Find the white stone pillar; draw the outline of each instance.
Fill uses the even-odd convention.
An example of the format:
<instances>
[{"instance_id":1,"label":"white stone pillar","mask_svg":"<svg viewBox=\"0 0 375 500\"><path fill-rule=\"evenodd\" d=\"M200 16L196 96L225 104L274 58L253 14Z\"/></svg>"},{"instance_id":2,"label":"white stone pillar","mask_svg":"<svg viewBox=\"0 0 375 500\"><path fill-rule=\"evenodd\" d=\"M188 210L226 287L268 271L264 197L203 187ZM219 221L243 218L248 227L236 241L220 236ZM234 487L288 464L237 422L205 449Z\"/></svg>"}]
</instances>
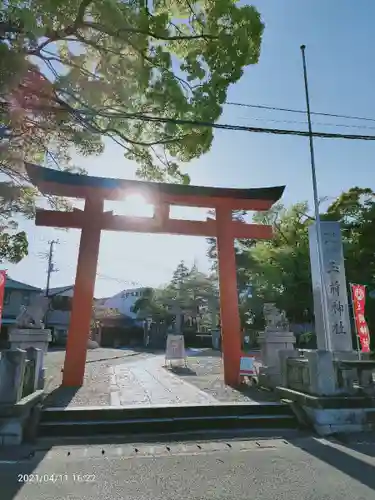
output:
<instances>
[{"instance_id":1,"label":"white stone pillar","mask_svg":"<svg viewBox=\"0 0 375 500\"><path fill-rule=\"evenodd\" d=\"M11 330L9 334L9 340L12 350L17 348L25 350L30 347L34 347L42 350L45 354L48 350L48 346L51 339L51 331L47 329L20 329L16 328Z\"/></svg>"},{"instance_id":2,"label":"white stone pillar","mask_svg":"<svg viewBox=\"0 0 375 500\"><path fill-rule=\"evenodd\" d=\"M321 263L318 257L317 234L317 228L315 223L309 227L309 239L310 259L313 290L315 325L318 350L327 350L335 352L349 352L353 351L349 310L342 239L340 224L337 222L321 221L322 245L322 270Z\"/></svg>"},{"instance_id":3,"label":"white stone pillar","mask_svg":"<svg viewBox=\"0 0 375 500\"><path fill-rule=\"evenodd\" d=\"M282 385L282 366L279 354L280 351L289 351L294 350L294 346L296 339L292 332L274 331L267 331L267 330L259 336L259 342L261 349L262 366L260 369L259 380L259 384L263 386L272 388L277 386Z\"/></svg>"}]
</instances>

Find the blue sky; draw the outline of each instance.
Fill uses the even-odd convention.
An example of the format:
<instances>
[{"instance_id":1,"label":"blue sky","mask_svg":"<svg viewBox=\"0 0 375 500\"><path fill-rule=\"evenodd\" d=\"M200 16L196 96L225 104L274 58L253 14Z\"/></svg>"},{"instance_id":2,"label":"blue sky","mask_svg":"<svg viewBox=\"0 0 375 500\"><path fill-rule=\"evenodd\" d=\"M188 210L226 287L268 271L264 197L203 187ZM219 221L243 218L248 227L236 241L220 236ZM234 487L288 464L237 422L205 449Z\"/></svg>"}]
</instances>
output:
<instances>
[{"instance_id":1,"label":"blue sky","mask_svg":"<svg viewBox=\"0 0 375 500\"><path fill-rule=\"evenodd\" d=\"M266 24L259 64L248 68L239 83L231 87L227 101L266 105L286 108L305 109L305 104L300 45L306 44L312 110L326 112L375 118L374 84L375 80L374 41L375 2L371 0L356 2L349 0L257 0L250 3L258 7ZM283 200L286 205L303 200L312 200L309 150L307 138L241 132L216 131L211 152L186 166L193 184L235 187L253 187L286 184L286 190ZM154 286L166 281L180 260L190 263L195 259L203 270L207 269L206 244L204 238L105 232L102 238L95 295L108 296L122 289L140 284ZM315 143L319 196L333 198L354 185L375 188L374 164L375 142L317 139ZM61 243L56 247L55 262L59 271L53 274L51 286L67 285L74 282L80 232L72 230L68 232L35 227L31 221L20 225L28 231L30 239L30 255L19 264L7 266L11 277L38 286L45 286L46 263L38 254L48 250L48 239L59 238ZM226 106L222 122L265 127L306 129L304 115ZM77 165L85 167L91 175L134 178L134 165L124 160L121 148L111 143L107 143L106 151L100 158L76 159ZM358 122L326 117L314 117L314 130L375 135L375 122ZM203 214L182 208L178 215L199 218ZM337 126L342 124L360 126L352 129ZM115 211L120 212L122 208L116 205Z\"/></svg>"}]
</instances>

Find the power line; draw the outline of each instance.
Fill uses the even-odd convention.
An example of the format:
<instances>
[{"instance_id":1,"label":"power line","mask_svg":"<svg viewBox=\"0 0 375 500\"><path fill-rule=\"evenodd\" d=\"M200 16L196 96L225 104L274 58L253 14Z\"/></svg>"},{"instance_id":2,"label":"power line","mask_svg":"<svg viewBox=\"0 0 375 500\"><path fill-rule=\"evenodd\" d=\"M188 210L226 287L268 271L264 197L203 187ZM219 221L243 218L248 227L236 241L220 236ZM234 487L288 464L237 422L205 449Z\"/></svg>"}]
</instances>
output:
<instances>
[{"instance_id":1,"label":"power line","mask_svg":"<svg viewBox=\"0 0 375 500\"><path fill-rule=\"evenodd\" d=\"M98 272L97 271L96 276L98 279L114 281L118 283L118 284L127 285L138 287L144 287L141 283L133 281L123 280L119 278L113 276L109 276ZM38 254L32 253L32 255L46 259L49 259L50 252L47 252L42 254ZM52 263L52 268L50 272L50 275L52 272L56 272L59 270L55 268L54 268ZM77 267L76 266L72 265L66 265L65 263L64 267L68 267L72 269ZM50 287L48 283L47 288L47 290L50 290ZM50 269L48 265L47 272L48 274L48 269Z\"/></svg>"},{"instance_id":2,"label":"power line","mask_svg":"<svg viewBox=\"0 0 375 500\"><path fill-rule=\"evenodd\" d=\"M141 287L143 286L141 283L133 281L123 280L119 278L103 274L97 271L96 276L98 279L114 281L120 284L124 285L128 285L137 287ZM64 267L67 267L71 269L76 269L76 266L72 264L64 264Z\"/></svg>"},{"instance_id":3,"label":"power line","mask_svg":"<svg viewBox=\"0 0 375 500\"><path fill-rule=\"evenodd\" d=\"M145 287L142 283L130 280L125 280L117 277L111 276L97 272L96 276L98 279L114 281L120 284L124 285L128 285L136 287ZM45 259L49 259L50 252L38 253L31 252L30 255L37 257ZM148 263L142 262L142 265L154 268L156 265L150 262ZM76 265L64 263L64 267L67 267L71 269L76 269ZM168 268L163 266L163 269L171 273L173 272L173 268ZM52 265L52 272L57 272L58 270ZM141 259L135 259L136 262L141 262ZM60 243L59 241L55 241L52 243ZM52 242L48 242L50 246Z\"/></svg>"},{"instance_id":4,"label":"power line","mask_svg":"<svg viewBox=\"0 0 375 500\"><path fill-rule=\"evenodd\" d=\"M306 113L305 111L296 109L288 108L282 108L273 106L263 105L259 105L243 103L233 102L227 102L224 104L233 106L251 108L269 110L287 112L301 114L305 115ZM322 116L347 119L356 120L375 122L374 118L365 117L361 117L349 115L336 114L320 112L311 112L311 115Z\"/></svg>"},{"instance_id":5,"label":"power line","mask_svg":"<svg viewBox=\"0 0 375 500\"><path fill-rule=\"evenodd\" d=\"M194 120L179 119L141 114L117 113L101 111L97 112L85 110L77 111L85 115L95 115L95 116L114 119L114 118L157 123L169 123L179 125L187 125L196 127L211 128L225 130L240 131L258 133L264 133L278 135L288 135L305 137L309 137L309 131L256 127L209 122ZM313 137L333 139L361 140L374 141L375 135L345 134L341 134L325 132L313 132Z\"/></svg>"},{"instance_id":6,"label":"power line","mask_svg":"<svg viewBox=\"0 0 375 500\"><path fill-rule=\"evenodd\" d=\"M105 280L109 280L114 281L120 284L130 285L133 286L137 287L141 287L143 286L141 283L133 281L122 280L118 278L106 275L100 273L96 273L97 278Z\"/></svg>"},{"instance_id":7,"label":"power line","mask_svg":"<svg viewBox=\"0 0 375 500\"><path fill-rule=\"evenodd\" d=\"M375 130L375 126L359 125L347 124L335 123L315 122L314 120L313 124L316 125L326 127L348 128L355 129L360 129ZM307 121L289 120L274 119L270 118L265 118L251 117L251 120L264 122L281 123L294 124L303 125L307 125ZM240 117L241 119L246 117Z\"/></svg>"}]
</instances>

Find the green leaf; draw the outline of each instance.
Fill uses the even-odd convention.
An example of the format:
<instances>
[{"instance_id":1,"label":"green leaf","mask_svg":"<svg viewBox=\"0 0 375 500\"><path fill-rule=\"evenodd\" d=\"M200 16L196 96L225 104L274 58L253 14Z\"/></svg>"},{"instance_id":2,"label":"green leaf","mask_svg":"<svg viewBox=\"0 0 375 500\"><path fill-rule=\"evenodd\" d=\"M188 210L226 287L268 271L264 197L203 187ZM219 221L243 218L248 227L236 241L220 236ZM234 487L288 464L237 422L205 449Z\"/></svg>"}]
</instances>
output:
<instances>
[{"instance_id":1,"label":"green leaf","mask_svg":"<svg viewBox=\"0 0 375 500\"><path fill-rule=\"evenodd\" d=\"M258 61L263 30L263 24L256 8L248 5L243 6L231 0L181 2L177 0L155 1L149 11L143 1L106 0L89 2L82 16L80 0L65 2L61 0L33 0L29 2L11 0L3 6L2 19L9 23L6 43L0 42L0 68L5 57L8 70L0 73L0 88L25 89L25 72L39 73L47 78L44 84L40 83L30 89L37 119L33 132L18 139L17 148L24 150L30 161L41 156L54 143L54 149L69 151L76 149L82 155L101 154L100 138L106 135L113 136L126 147L126 156L137 162L139 175L156 180L186 182L186 178L175 168L172 174L166 164L179 164L199 157L211 148L213 137L212 130L159 122L129 119L129 115L143 114L172 118L187 118L194 121L214 121L219 120L229 87L241 78L244 68ZM11 122L19 130L27 116L21 112L12 117L4 116L5 121ZM59 157L62 169L70 161L64 154ZM163 143L161 154L154 152L153 147ZM21 98L20 108L27 105Z\"/></svg>"}]
</instances>

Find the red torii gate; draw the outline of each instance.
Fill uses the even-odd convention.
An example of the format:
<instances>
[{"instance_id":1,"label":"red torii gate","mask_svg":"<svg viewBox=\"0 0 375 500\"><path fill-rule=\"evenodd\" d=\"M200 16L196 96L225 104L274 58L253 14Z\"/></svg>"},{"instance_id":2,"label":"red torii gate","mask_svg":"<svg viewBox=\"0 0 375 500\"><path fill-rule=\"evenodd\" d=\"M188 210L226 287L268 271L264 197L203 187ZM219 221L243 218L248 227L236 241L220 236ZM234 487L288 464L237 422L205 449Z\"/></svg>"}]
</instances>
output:
<instances>
[{"instance_id":1,"label":"red torii gate","mask_svg":"<svg viewBox=\"0 0 375 500\"><path fill-rule=\"evenodd\" d=\"M31 164L25 164L31 182L44 194L85 199L84 211L76 209L70 212L61 212L50 210L37 210L35 222L37 226L81 229L81 234L75 284L63 376L63 386L78 387L83 383L88 338L92 312L92 306L101 234L101 230L109 230L148 233L161 233L215 237L217 241L222 341L225 383L234 387L238 384L241 352L241 332L238 301L234 239L272 239L272 226L248 224L232 220L232 210L266 211L281 198L285 187L242 189L190 186L87 176L58 171ZM134 217L114 215L110 212L104 212L104 200L120 200L134 193L141 195L146 202L155 206L154 217ZM215 208L216 220L197 221L169 219L170 205L210 208Z\"/></svg>"}]
</instances>

